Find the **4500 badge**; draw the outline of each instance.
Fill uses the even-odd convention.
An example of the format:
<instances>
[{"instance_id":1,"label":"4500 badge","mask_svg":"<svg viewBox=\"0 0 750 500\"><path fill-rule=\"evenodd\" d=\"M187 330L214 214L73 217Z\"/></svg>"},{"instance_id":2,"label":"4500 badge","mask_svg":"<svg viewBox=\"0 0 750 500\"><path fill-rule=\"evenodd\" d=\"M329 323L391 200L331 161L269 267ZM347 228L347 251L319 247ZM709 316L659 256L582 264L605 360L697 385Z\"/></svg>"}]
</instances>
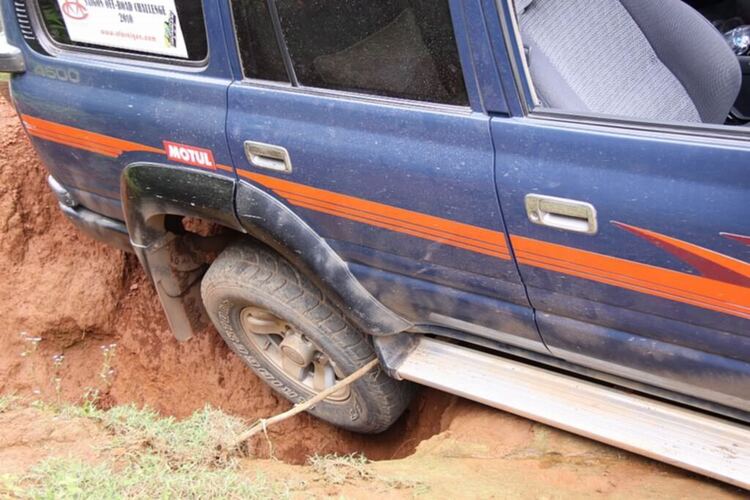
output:
<instances>
[{"instance_id":1,"label":"4500 badge","mask_svg":"<svg viewBox=\"0 0 750 500\"><path fill-rule=\"evenodd\" d=\"M54 80L76 84L80 83L80 73L76 70L71 68L57 67L49 65L36 64L33 68L33 71L35 75Z\"/></svg>"}]
</instances>

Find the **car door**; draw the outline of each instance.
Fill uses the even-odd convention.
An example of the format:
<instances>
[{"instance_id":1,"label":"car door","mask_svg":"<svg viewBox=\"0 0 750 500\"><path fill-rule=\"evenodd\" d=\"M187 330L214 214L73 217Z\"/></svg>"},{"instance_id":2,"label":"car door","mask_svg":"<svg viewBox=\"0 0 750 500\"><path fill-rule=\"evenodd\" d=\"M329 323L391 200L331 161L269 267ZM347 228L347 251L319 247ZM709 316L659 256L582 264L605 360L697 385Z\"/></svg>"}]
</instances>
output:
<instances>
[{"instance_id":1,"label":"car door","mask_svg":"<svg viewBox=\"0 0 750 500\"><path fill-rule=\"evenodd\" d=\"M512 245L544 340L552 353L569 361L742 410L750 410L750 162L750 140L743 130L733 135L718 127L710 131L619 124L561 116L522 116L522 100L518 101L514 118L497 116L492 119L492 133L496 148L497 185ZM511 60L502 62L510 74ZM503 14L510 26L512 20L507 11ZM505 84L515 86L512 76Z\"/></svg>"},{"instance_id":2,"label":"car door","mask_svg":"<svg viewBox=\"0 0 750 500\"><path fill-rule=\"evenodd\" d=\"M218 4L212 1L162 0L149 4L150 11L127 2L90 3L66 2L61 10L58 0L30 0L25 2L2 2L8 35L14 45L23 50L27 72L13 76L12 89L16 107L37 151L53 177L69 191L81 205L100 214L123 221L120 197L120 178L123 168L133 161L173 162L186 168L206 169L234 178L230 162L225 133L227 88L233 79L222 32L207 26L221 26L222 20ZM163 37L168 33L172 44L168 44Z\"/></svg>"},{"instance_id":3,"label":"car door","mask_svg":"<svg viewBox=\"0 0 750 500\"><path fill-rule=\"evenodd\" d=\"M470 50L487 50L481 31L470 38L461 19L469 3L456 0L432 2L418 0L350 1L233 0L231 4L238 51L245 77L229 88L228 140L240 181L258 186L293 208L347 263L352 272L378 300L415 324L447 327L545 352L515 264L510 253L494 184L493 151L488 116L479 97L479 78L497 78L483 67L472 65ZM497 92L488 98L501 100Z\"/></svg>"}]
</instances>

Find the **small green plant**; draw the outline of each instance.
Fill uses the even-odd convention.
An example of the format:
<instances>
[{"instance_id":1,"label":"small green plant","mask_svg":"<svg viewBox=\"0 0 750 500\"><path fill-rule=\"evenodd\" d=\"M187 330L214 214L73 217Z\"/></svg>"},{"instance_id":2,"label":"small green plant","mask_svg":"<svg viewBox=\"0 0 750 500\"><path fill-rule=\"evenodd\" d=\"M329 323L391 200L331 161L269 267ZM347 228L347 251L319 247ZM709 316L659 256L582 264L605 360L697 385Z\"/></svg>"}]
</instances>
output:
<instances>
[{"instance_id":1,"label":"small green plant","mask_svg":"<svg viewBox=\"0 0 750 500\"><path fill-rule=\"evenodd\" d=\"M32 336L27 332L24 331L19 334L22 340L24 348L20 355L21 357L29 360L33 367L35 363L35 352L36 354L42 341L42 337L38 336ZM40 397L41 391L36 387L31 390L35 397Z\"/></svg>"},{"instance_id":2,"label":"small green plant","mask_svg":"<svg viewBox=\"0 0 750 500\"><path fill-rule=\"evenodd\" d=\"M117 344L113 343L114 344L104 345L100 347L103 355L103 362L100 371L99 376L103 383L105 388L105 392L109 392L114 381L115 371L113 366L116 355Z\"/></svg>"},{"instance_id":3,"label":"small green plant","mask_svg":"<svg viewBox=\"0 0 750 500\"><path fill-rule=\"evenodd\" d=\"M60 353L52 356L53 370L53 375L52 379L53 385L55 392L56 398L56 402L58 406L62 403L62 370L64 359L64 354Z\"/></svg>"},{"instance_id":4,"label":"small green plant","mask_svg":"<svg viewBox=\"0 0 750 500\"><path fill-rule=\"evenodd\" d=\"M19 334L22 339L24 343L24 349L21 354L21 357L27 358L33 355L37 350L43 338L35 336L31 336L25 331Z\"/></svg>"}]
</instances>

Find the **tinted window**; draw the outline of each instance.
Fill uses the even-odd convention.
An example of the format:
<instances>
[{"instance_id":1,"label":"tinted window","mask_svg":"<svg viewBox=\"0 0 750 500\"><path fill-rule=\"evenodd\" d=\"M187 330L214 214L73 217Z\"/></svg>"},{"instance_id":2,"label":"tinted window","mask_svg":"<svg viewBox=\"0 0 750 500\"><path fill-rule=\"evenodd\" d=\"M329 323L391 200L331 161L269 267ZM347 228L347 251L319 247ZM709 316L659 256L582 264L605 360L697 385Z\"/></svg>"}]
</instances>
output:
<instances>
[{"instance_id":1,"label":"tinted window","mask_svg":"<svg viewBox=\"0 0 750 500\"><path fill-rule=\"evenodd\" d=\"M300 85L459 105L467 105L467 98L447 0L275 0L275 9L281 32L295 74ZM251 43L240 41L243 51L253 52L248 58L254 57L256 67L265 56L275 60L262 62L267 66L281 64L280 57L274 50L252 50ZM238 25L238 30L245 28L254 34L237 33L251 40L265 39L271 47L269 33L262 34L261 28L273 25L269 19L260 26ZM235 1L246 9L253 1ZM246 63L246 75L254 77L252 71L248 72Z\"/></svg>"},{"instance_id":2,"label":"tinted window","mask_svg":"<svg viewBox=\"0 0 750 500\"><path fill-rule=\"evenodd\" d=\"M202 1L190 0L175 0L175 6L183 34L189 60L199 61L205 59L208 53L207 40L202 5ZM172 57L146 52L141 52L104 45L78 42L71 40L61 11L57 0L38 0L39 9L44 23L51 38L56 42L67 45L121 52L126 54L147 55L163 57Z\"/></svg>"},{"instance_id":3,"label":"tinted window","mask_svg":"<svg viewBox=\"0 0 750 500\"><path fill-rule=\"evenodd\" d=\"M267 80L289 82L288 77L277 41L274 25L269 9L268 0L239 0L232 3L233 12L239 48L245 75L248 77Z\"/></svg>"}]
</instances>

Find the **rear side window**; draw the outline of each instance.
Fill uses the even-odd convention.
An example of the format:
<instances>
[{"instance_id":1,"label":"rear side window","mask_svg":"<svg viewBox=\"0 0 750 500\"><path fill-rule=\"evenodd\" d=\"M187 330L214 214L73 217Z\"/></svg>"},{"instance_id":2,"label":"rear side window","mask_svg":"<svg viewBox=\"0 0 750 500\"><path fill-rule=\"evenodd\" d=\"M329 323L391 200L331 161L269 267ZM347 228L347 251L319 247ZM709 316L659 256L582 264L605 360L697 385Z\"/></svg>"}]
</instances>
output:
<instances>
[{"instance_id":1,"label":"rear side window","mask_svg":"<svg viewBox=\"0 0 750 500\"><path fill-rule=\"evenodd\" d=\"M272 64L267 58L279 58L278 45L275 50L253 51L244 40L264 38L270 46L277 40L281 43L281 54L287 53L289 65L299 85L466 106L468 101L447 0L275 0L268 3L272 7L266 26L276 26L276 40L267 35L263 36L259 27L237 23L238 37L246 75L251 78L264 78L254 69ZM235 12L249 10L252 4L267 3L262 0L234 0Z\"/></svg>"},{"instance_id":2,"label":"rear side window","mask_svg":"<svg viewBox=\"0 0 750 500\"><path fill-rule=\"evenodd\" d=\"M113 51L134 55L163 57L183 60L200 61L206 59L208 52L206 31L201 0L156 0L150 1L110 0L38 0L40 16L52 40L60 44L80 48Z\"/></svg>"},{"instance_id":3,"label":"rear side window","mask_svg":"<svg viewBox=\"0 0 750 500\"><path fill-rule=\"evenodd\" d=\"M272 16L268 6L275 7L266 0L241 0L232 3L239 50L246 77L273 81L288 82L289 78L280 50L273 21L277 16Z\"/></svg>"}]
</instances>

